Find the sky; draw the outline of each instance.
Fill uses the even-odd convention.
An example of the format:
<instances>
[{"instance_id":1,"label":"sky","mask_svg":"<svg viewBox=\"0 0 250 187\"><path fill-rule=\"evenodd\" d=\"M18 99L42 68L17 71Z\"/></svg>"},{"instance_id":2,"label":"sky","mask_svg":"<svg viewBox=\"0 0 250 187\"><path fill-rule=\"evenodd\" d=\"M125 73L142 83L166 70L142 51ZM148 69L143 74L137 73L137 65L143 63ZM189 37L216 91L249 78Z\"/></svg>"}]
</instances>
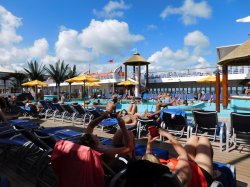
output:
<instances>
[{"instance_id":1,"label":"sky","mask_svg":"<svg viewBox=\"0 0 250 187\"><path fill-rule=\"evenodd\" d=\"M217 61L216 47L238 44L250 39L250 0L244 0L121 0L114 0L110 1L100 0L0 0L0 71L22 71L28 62L35 60L45 65L52 64L59 60L63 61L71 66L76 65L79 73L85 72L90 68L91 72L108 72L124 62L137 50L141 56L151 63L149 67L150 72L156 72L206 67L216 67ZM109 62L112 58L114 63Z\"/></svg>"}]
</instances>

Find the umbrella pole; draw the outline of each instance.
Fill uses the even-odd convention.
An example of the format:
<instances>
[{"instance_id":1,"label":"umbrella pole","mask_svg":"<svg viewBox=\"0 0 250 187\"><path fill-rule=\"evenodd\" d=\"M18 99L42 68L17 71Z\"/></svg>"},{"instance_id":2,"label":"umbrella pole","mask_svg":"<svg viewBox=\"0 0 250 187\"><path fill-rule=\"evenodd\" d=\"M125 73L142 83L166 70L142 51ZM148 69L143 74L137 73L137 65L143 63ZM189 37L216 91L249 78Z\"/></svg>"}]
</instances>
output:
<instances>
[{"instance_id":1,"label":"umbrella pole","mask_svg":"<svg viewBox=\"0 0 250 187\"><path fill-rule=\"evenodd\" d=\"M69 99L71 102L71 83L69 83Z\"/></svg>"},{"instance_id":2,"label":"umbrella pole","mask_svg":"<svg viewBox=\"0 0 250 187\"><path fill-rule=\"evenodd\" d=\"M35 100L37 103L38 98L37 93L37 84L35 87Z\"/></svg>"},{"instance_id":3,"label":"umbrella pole","mask_svg":"<svg viewBox=\"0 0 250 187\"><path fill-rule=\"evenodd\" d=\"M85 80L84 82L84 86L83 91L82 95L83 94L84 107L85 109Z\"/></svg>"}]
</instances>

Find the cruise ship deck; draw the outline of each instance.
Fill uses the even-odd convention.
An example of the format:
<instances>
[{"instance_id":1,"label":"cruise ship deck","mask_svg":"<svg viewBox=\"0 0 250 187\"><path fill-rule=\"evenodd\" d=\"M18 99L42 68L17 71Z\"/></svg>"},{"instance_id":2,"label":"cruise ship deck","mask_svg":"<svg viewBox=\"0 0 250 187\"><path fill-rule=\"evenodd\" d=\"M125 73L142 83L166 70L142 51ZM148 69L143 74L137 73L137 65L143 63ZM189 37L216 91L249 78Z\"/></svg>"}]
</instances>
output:
<instances>
[{"instance_id":1,"label":"cruise ship deck","mask_svg":"<svg viewBox=\"0 0 250 187\"><path fill-rule=\"evenodd\" d=\"M220 152L218 149L214 148L214 161L231 164L236 167L236 172L237 186L242 187L246 187L250 185L250 175L249 171L250 165L250 153L245 151L240 152L239 150L234 150L228 153L224 152ZM8 176L12 187L35 187L35 177L29 175L23 176L19 174L16 170L15 166L10 163L2 163L0 171L0 175ZM41 119L43 120L39 120L40 124L45 127L49 127L62 126L81 132L85 129L82 128L84 127L79 125L73 126L69 123L62 124L58 122L54 122L51 120L47 120ZM153 147L158 147L169 151L170 156L176 156L172 148L168 142L155 142ZM95 132L98 136L108 138L112 137L112 134L105 132L96 127ZM145 138L141 138L140 140L136 140L138 143L145 144L146 140ZM185 139L180 139L183 144L185 143Z\"/></svg>"}]
</instances>

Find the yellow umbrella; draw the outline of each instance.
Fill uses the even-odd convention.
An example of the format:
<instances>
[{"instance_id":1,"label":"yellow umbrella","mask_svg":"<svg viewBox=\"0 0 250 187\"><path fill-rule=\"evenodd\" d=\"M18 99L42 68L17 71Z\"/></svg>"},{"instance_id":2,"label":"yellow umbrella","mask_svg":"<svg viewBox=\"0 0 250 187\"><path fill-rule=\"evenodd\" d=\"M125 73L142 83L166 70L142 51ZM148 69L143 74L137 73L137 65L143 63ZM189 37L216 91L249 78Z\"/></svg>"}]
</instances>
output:
<instances>
[{"instance_id":1,"label":"yellow umbrella","mask_svg":"<svg viewBox=\"0 0 250 187\"><path fill-rule=\"evenodd\" d=\"M205 77L198 80L195 82L202 82L200 83L205 82L216 82L216 76L212 75ZM222 81L221 79L220 81Z\"/></svg>"},{"instance_id":2,"label":"yellow umbrella","mask_svg":"<svg viewBox=\"0 0 250 187\"><path fill-rule=\"evenodd\" d=\"M70 79L67 79L66 82L86 82L84 83L89 82L99 82L100 80L95 78L95 77L90 76L90 75L89 75L84 74L77 76Z\"/></svg>"},{"instance_id":3,"label":"yellow umbrella","mask_svg":"<svg viewBox=\"0 0 250 187\"><path fill-rule=\"evenodd\" d=\"M83 91L84 94L85 92L85 84L91 82L98 82L101 80L97 79L96 78L86 74L81 74L81 75L74 77L70 79L67 79L66 82L81 82L85 83L83 85L84 90ZM83 93L82 96L84 101L84 108L85 106L85 98Z\"/></svg>"},{"instance_id":4,"label":"yellow umbrella","mask_svg":"<svg viewBox=\"0 0 250 187\"><path fill-rule=\"evenodd\" d=\"M117 85L130 86L130 85L133 86L137 85L138 83L130 80L127 80L123 81L117 84ZM129 89L125 88L127 94L127 90Z\"/></svg>"},{"instance_id":5,"label":"yellow umbrella","mask_svg":"<svg viewBox=\"0 0 250 187\"><path fill-rule=\"evenodd\" d=\"M95 82L90 82L92 83L86 83L86 86L91 87L97 87L101 86L101 85Z\"/></svg>"},{"instance_id":6,"label":"yellow umbrella","mask_svg":"<svg viewBox=\"0 0 250 187\"><path fill-rule=\"evenodd\" d=\"M211 83L216 82L216 76L212 75L205 77L198 80L195 82L206 83L210 83L210 93L211 91ZM221 78L220 81L221 82L222 82Z\"/></svg>"},{"instance_id":7,"label":"yellow umbrella","mask_svg":"<svg viewBox=\"0 0 250 187\"><path fill-rule=\"evenodd\" d=\"M22 84L22 86L30 86L28 87L35 86L48 86L48 84L44 82L37 80L32 80L34 81L30 81Z\"/></svg>"},{"instance_id":8,"label":"yellow umbrella","mask_svg":"<svg viewBox=\"0 0 250 187\"><path fill-rule=\"evenodd\" d=\"M88 88L88 95L89 93L89 87L100 87L101 85L95 82L90 82L92 83L86 83L86 85Z\"/></svg>"},{"instance_id":9,"label":"yellow umbrella","mask_svg":"<svg viewBox=\"0 0 250 187\"><path fill-rule=\"evenodd\" d=\"M136 85L139 83L135 82L134 82L130 80L125 80L127 81L123 81L117 84L118 85L122 85L126 86L131 85Z\"/></svg>"},{"instance_id":10,"label":"yellow umbrella","mask_svg":"<svg viewBox=\"0 0 250 187\"><path fill-rule=\"evenodd\" d=\"M35 86L35 90L36 96L35 100L37 101L37 86L48 86L48 84L44 82L37 80L32 80L34 81L30 81L22 84L22 86L29 86L30 87Z\"/></svg>"}]
</instances>

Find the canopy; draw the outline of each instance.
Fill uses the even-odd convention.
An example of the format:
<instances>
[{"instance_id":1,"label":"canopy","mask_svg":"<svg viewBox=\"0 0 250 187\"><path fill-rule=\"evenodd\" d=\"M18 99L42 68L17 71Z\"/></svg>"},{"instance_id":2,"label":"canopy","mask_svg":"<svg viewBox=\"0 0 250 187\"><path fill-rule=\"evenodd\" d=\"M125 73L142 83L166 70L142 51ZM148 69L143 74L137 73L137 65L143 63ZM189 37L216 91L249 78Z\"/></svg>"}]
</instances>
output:
<instances>
[{"instance_id":1,"label":"canopy","mask_svg":"<svg viewBox=\"0 0 250 187\"><path fill-rule=\"evenodd\" d=\"M220 60L218 64L221 65L238 66L245 66L250 65L250 40L248 40L242 44L241 45L237 47L228 54L223 58Z\"/></svg>"},{"instance_id":2,"label":"canopy","mask_svg":"<svg viewBox=\"0 0 250 187\"><path fill-rule=\"evenodd\" d=\"M195 82L198 82L203 83L201 82L205 83L208 82L206 83L212 82L216 82L216 76L212 75L205 77L198 80ZM221 78L220 81L222 81Z\"/></svg>"},{"instance_id":3,"label":"canopy","mask_svg":"<svg viewBox=\"0 0 250 187\"><path fill-rule=\"evenodd\" d=\"M99 82L100 80L95 78L95 77L90 76L90 75L83 74L78 76L77 76L70 79L67 79L66 82Z\"/></svg>"},{"instance_id":4,"label":"canopy","mask_svg":"<svg viewBox=\"0 0 250 187\"><path fill-rule=\"evenodd\" d=\"M27 82L22 84L22 86L31 86L29 87L36 86L48 86L48 84L44 82L37 80L32 80L34 81Z\"/></svg>"},{"instance_id":5,"label":"canopy","mask_svg":"<svg viewBox=\"0 0 250 187\"><path fill-rule=\"evenodd\" d=\"M122 64L131 66L138 65L136 66L140 65L145 65L150 64L150 63L146 61L143 57L141 57L139 53L134 53L133 56L132 56Z\"/></svg>"},{"instance_id":6,"label":"canopy","mask_svg":"<svg viewBox=\"0 0 250 187\"><path fill-rule=\"evenodd\" d=\"M101 85L95 82L90 82L92 83L86 83L86 86L91 87L97 87L101 86Z\"/></svg>"},{"instance_id":7,"label":"canopy","mask_svg":"<svg viewBox=\"0 0 250 187\"><path fill-rule=\"evenodd\" d=\"M135 82L134 82L130 80L125 80L127 81L123 81L117 84L118 85L122 85L126 86L131 85L136 85L139 83Z\"/></svg>"},{"instance_id":8,"label":"canopy","mask_svg":"<svg viewBox=\"0 0 250 187\"><path fill-rule=\"evenodd\" d=\"M75 82L81 82L85 83L83 85L83 91L82 96L84 103L84 108L85 106L85 96L84 98L85 94L85 89L86 83L94 82L98 82L101 80L97 79L96 78L86 74L81 74L81 75L74 77L70 79L68 79L65 81L70 83Z\"/></svg>"}]
</instances>

